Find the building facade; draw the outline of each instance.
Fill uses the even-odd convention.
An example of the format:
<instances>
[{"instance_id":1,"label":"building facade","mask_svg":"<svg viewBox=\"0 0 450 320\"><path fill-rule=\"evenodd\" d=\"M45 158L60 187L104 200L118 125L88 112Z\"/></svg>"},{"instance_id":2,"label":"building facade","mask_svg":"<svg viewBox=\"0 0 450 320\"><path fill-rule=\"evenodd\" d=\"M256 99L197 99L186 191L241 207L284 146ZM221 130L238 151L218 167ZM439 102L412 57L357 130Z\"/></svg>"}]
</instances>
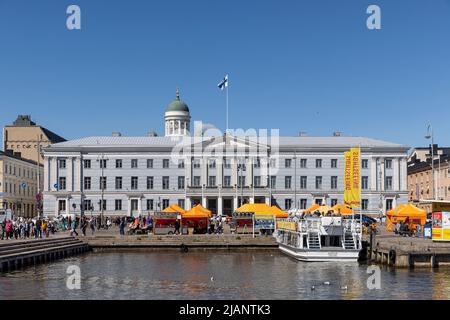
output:
<instances>
[{"instance_id":1,"label":"building facade","mask_svg":"<svg viewBox=\"0 0 450 320\"><path fill-rule=\"evenodd\" d=\"M37 210L38 202L36 197L38 190L37 176L39 171L37 163L33 161L24 159L17 154L12 153L11 151L5 152L0 151L0 209L11 209L16 216L29 217L35 217L37 214ZM42 173L43 169L41 164L40 171Z\"/></svg>"},{"instance_id":2,"label":"building facade","mask_svg":"<svg viewBox=\"0 0 450 320\"><path fill-rule=\"evenodd\" d=\"M4 139L3 144L4 150L11 150L15 153L20 153L21 158L37 162L43 163L43 155L40 154L39 147L46 147L53 143L65 142L66 140L53 132L37 124L31 120L31 116L27 115L19 115L12 125L8 125L4 127L3 137Z\"/></svg>"},{"instance_id":3,"label":"building facade","mask_svg":"<svg viewBox=\"0 0 450 320\"><path fill-rule=\"evenodd\" d=\"M361 137L332 136L328 137L269 137L225 134L221 136L207 137L189 136L189 108L178 98L165 110L166 135L162 137L153 136L133 137L114 136L110 137L90 137L54 144L44 149L44 214L53 215L73 213L77 214L132 215L142 215L161 210L174 203L188 209L199 203L218 214L230 214L243 203L266 203L287 210L295 208L304 209L315 203L334 205L343 201L344 152L355 146L360 146L362 153L362 208L365 213L378 215L398 204L408 202L407 173L407 146Z\"/></svg>"},{"instance_id":4,"label":"building facade","mask_svg":"<svg viewBox=\"0 0 450 320\"><path fill-rule=\"evenodd\" d=\"M408 160L408 181L409 201L414 202L418 202L424 200L443 200L450 201L450 148L440 148L436 146L435 149L435 154L433 162L433 171L431 164L431 155L430 148L417 148L413 150ZM434 180L432 173L434 170Z\"/></svg>"}]
</instances>

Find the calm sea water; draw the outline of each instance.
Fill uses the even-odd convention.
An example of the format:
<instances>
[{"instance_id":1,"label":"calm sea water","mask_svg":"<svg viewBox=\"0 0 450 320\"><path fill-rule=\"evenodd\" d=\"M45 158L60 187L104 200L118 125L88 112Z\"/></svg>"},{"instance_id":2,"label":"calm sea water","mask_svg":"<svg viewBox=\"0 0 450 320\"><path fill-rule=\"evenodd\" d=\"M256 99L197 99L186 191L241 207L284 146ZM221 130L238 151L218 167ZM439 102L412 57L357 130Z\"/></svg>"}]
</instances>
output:
<instances>
[{"instance_id":1,"label":"calm sea water","mask_svg":"<svg viewBox=\"0 0 450 320\"><path fill-rule=\"evenodd\" d=\"M178 252L116 253L91 253L84 255L1 275L0 280L0 299L450 299L450 269L439 268L436 272L428 269L411 271L381 269L381 290L367 290L367 266L354 263L308 263L298 262L277 252L212 252ZM67 268L72 264L81 267L81 290L68 290L66 284L68 275ZM347 286L347 290L342 290L342 286ZM330 286L323 283L330 282Z\"/></svg>"}]
</instances>

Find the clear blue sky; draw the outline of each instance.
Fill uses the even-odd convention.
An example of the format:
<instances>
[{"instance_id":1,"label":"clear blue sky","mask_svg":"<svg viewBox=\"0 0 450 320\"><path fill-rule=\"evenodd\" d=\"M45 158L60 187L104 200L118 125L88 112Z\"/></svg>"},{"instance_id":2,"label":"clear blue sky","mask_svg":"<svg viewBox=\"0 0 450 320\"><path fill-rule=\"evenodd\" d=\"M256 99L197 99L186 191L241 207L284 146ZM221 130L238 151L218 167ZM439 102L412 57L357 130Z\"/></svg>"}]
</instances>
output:
<instances>
[{"instance_id":1,"label":"clear blue sky","mask_svg":"<svg viewBox=\"0 0 450 320\"><path fill-rule=\"evenodd\" d=\"M46 1L0 0L0 126L10 123L20 114L31 114L34 120L68 139L94 135L110 135L112 131L119 131L126 135L142 135L152 128L163 135L163 115L165 107L175 96L175 87L180 86L182 99L189 104L193 119L215 124L222 129L225 125L225 96L216 85L227 72L230 76L230 126L234 128L279 128L282 135L297 135L300 130L312 135L328 135L338 130L347 135L367 136L415 146L428 143L423 137L428 121L433 124L437 143L449 146L450 86L450 0L402 0L392 1L370 0L276 0L155 0L151 1L97 0ZM82 12L82 31L66 30L66 7L71 4L80 5ZM366 8L371 4L378 4L382 11L382 30L372 32L366 28Z\"/></svg>"}]
</instances>

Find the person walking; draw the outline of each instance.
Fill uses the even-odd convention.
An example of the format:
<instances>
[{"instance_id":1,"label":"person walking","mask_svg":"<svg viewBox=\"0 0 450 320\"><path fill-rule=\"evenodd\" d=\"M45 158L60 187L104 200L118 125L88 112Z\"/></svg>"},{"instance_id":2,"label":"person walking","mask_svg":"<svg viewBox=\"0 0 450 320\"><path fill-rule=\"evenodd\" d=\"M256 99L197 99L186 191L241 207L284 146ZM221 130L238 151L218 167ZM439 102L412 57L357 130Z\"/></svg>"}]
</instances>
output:
<instances>
[{"instance_id":1,"label":"person walking","mask_svg":"<svg viewBox=\"0 0 450 320\"><path fill-rule=\"evenodd\" d=\"M120 235L125 235L124 228L125 230L125 223L126 225L125 219L123 216L122 218L119 225L119 229Z\"/></svg>"},{"instance_id":2,"label":"person walking","mask_svg":"<svg viewBox=\"0 0 450 320\"><path fill-rule=\"evenodd\" d=\"M78 234L76 230L77 224L77 223L76 219L73 219L72 222L71 226L71 230L70 234L72 237L75 233L76 236L78 236Z\"/></svg>"},{"instance_id":3,"label":"person walking","mask_svg":"<svg viewBox=\"0 0 450 320\"><path fill-rule=\"evenodd\" d=\"M80 227L82 234L85 237L86 236L87 222L86 218L84 217L82 217L81 220Z\"/></svg>"},{"instance_id":4,"label":"person walking","mask_svg":"<svg viewBox=\"0 0 450 320\"><path fill-rule=\"evenodd\" d=\"M7 240L12 239L13 227L12 222L9 220L7 220L5 227L6 232L6 236Z\"/></svg>"},{"instance_id":5,"label":"person walking","mask_svg":"<svg viewBox=\"0 0 450 320\"><path fill-rule=\"evenodd\" d=\"M5 236L6 232L6 220L5 218L1 224L2 232L1 236L1 240L3 240Z\"/></svg>"},{"instance_id":6,"label":"person walking","mask_svg":"<svg viewBox=\"0 0 450 320\"><path fill-rule=\"evenodd\" d=\"M40 238L42 237L41 230L42 222L39 218L36 222L36 238Z\"/></svg>"},{"instance_id":7,"label":"person walking","mask_svg":"<svg viewBox=\"0 0 450 320\"><path fill-rule=\"evenodd\" d=\"M180 223L178 219L177 219L175 223L175 234L180 234Z\"/></svg>"},{"instance_id":8,"label":"person walking","mask_svg":"<svg viewBox=\"0 0 450 320\"><path fill-rule=\"evenodd\" d=\"M92 217L90 220L90 227L92 236L94 236L95 230L95 221Z\"/></svg>"}]
</instances>

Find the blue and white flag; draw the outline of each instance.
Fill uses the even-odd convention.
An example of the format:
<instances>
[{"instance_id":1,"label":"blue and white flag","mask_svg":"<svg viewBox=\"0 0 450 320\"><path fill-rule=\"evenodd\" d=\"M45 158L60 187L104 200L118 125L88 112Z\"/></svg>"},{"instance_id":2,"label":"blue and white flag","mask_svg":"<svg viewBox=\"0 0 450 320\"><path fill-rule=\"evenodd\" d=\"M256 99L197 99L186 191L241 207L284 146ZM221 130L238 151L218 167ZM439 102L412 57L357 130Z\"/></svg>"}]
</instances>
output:
<instances>
[{"instance_id":1,"label":"blue and white flag","mask_svg":"<svg viewBox=\"0 0 450 320\"><path fill-rule=\"evenodd\" d=\"M225 87L228 87L228 75L226 75L222 81L218 84L218 86L220 90L224 90Z\"/></svg>"}]
</instances>

